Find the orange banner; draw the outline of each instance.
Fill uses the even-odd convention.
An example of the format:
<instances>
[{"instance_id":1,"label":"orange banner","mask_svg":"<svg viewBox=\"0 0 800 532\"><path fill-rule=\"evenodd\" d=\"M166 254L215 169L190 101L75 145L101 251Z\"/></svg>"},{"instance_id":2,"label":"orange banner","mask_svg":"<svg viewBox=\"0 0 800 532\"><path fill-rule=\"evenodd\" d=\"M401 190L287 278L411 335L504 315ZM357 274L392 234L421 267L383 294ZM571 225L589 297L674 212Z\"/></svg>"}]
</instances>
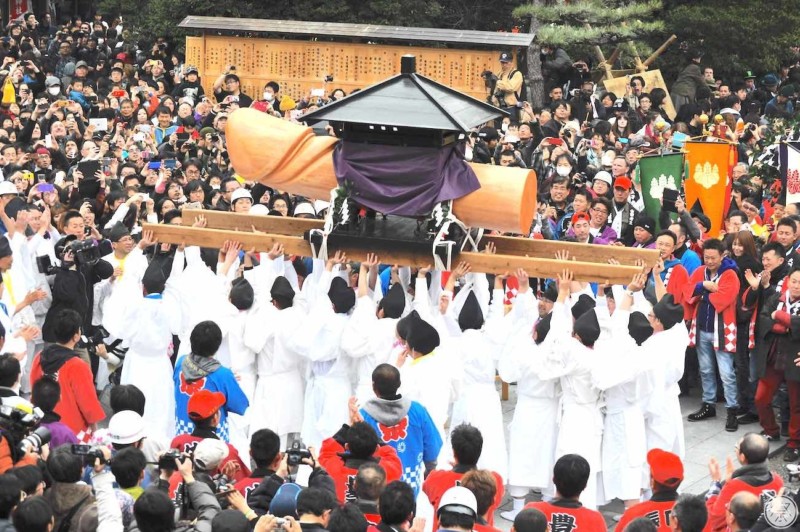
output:
<instances>
[{"instance_id":1,"label":"orange banner","mask_svg":"<svg viewBox=\"0 0 800 532\"><path fill-rule=\"evenodd\" d=\"M731 172L737 161L737 152L735 146L730 144L717 142L687 142L685 146L686 154L686 168L684 185L687 207L696 211L695 204L698 203L705 215L710 219L711 225L708 235L712 237L717 237L724 226L724 221L730 201L731 183Z\"/></svg>"}]
</instances>

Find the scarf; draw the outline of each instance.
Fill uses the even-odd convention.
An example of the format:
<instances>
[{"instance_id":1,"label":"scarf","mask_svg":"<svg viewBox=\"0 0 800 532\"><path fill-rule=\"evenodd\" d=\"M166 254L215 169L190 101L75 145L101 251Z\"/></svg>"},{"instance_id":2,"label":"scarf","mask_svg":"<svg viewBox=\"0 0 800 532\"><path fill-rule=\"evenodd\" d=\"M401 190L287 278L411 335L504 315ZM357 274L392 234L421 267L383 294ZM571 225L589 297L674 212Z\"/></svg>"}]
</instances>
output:
<instances>
[{"instance_id":1,"label":"scarf","mask_svg":"<svg viewBox=\"0 0 800 532\"><path fill-rule=\"evenodd\" d=\"M218 369L221 365L219 361L212 357L204 357L191 353L183 360L181 371L188 382L196 381L204 378Z\"/></svg>"}]
</instances>

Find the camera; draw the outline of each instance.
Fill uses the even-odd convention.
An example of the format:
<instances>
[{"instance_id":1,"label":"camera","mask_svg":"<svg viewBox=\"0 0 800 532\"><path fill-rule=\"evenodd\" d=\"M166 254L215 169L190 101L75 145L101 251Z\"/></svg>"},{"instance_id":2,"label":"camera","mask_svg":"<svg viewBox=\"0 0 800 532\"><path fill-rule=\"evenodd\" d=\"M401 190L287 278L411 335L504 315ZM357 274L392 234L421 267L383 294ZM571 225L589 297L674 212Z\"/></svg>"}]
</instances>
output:
<instances>
[{"instance_id":1,"label":"camera","mask_svg":"<svg viewBox=\"0 0 800 532\"><path fill-rule=\"evenodd\" d=\"M294 441L291 446L286 452L287 458L287 464L290 466L299 466L304 458L311 459L312 457L311 453L306 449L304 444L300 441Z\"/></svg>"},{"instance_id":2,"label":"camera","mask_svg":"<svg viewBox=\"0 0 800 532\"><path fill-rule=\"evenodd\" d=\"M488 90L493 93L498 80L498 76L490 70L486 70L481 73L481 77L483 78L485 87Z\"/></svg>"},{"instance_id":3,"label":"camera","mask_svg":"<svg viewBox=\"0 0 800 532\"><path fill-rule=\"evenodd\" d=\"M213 482L213 491L218 500L225 500L230 493L236 491L230 480L226 475L220 473L211 477L211 481Z\"/></svg>"},{"instance_id":4,"label":"camera","mask_svg":"<svg viewBox=\"0 0 800 532\"><path fill-rule=\"evenodd\" d=\"M76 264L80 266L87 265L93 265L100 261L100 250L97 242L93 240L75 240L70 244L69 248L72 251Z\"/></svg>"},{"instance_id":5,"label":"camera","mask_svg":"<svg viewBox=\"0 0 800 532\"><path fill-rule=\"evenodd\" d=\"M50 431L45 427L37 427L45 415L42 410L23 400L16 404L0 404L0 428L12 436L12 441L20 441L16 448L23 454L29 451L37 452L41 447L49 442L51 437Z\"/></svg>"},{"instance_id":6,"label":"camera","mask_svg":"<svg viewBox=\"0 0 800 532\"><path fill-rule=\"evenodd\" d=\"M40 426L21 440L19 447L20 451L24 453L29 451L39 453L43 446L50 442L51 438L51 431L46 427L42 427Z\"/></svg>"},{"instance_id":7,"label":"camera","mask_svg":"<svg viewBox=\"0 0 800 532\"><path fill-rule=\"evenodd\" d=\"M95 459L100 459L101 463L106 463L105 457L101 449L95 446L83 444L71 444L71 454L78 456L82 456L85 465L92 465L95 463Z\"/></svg>"},{"instance_id":8,"label":"camera","mask_svg":"<svg viewBox=\"0 0 800 532\"><path fill-rule=\"evenodd\" d=\"M326 77L325 75L324 82L327 83L331 83L335 80L334 79L333 75L327 75Z\"/></svg>"},{"instance_id":9,"label":"camera","mask_svg":"<svg viewBox=\"0 0 800 532\"><path fill-rule=\"evenodd\" d=\"M104 341L109 335L108 331L102 326L97 326L91 336L81 335L80 342L90 355L95 355L98 346L105 343Z\"/></svg>"},{"instance_id":10,"label":"camera","mask_svg":"<svg viewBox=\"0 0 800 532\"><path fill-rule=\"evenodd\" d=\"M159 458L157 467L161 470L175 470L176 466L175 461L177 460L183 463L188 457L184 455L177 449L169 449Z\"/></svg>"},{"instance_id":11,"label":"camera","mask_svg":"<svg viewBox=\"0 0 800 532\"><path fill-rule=\"evenodd\" d=\"M210 139L212 143L216 143L219 142L220 138L219 135L215 134L212 134L210 138Z\"/></svg>"},{"instance_id":12,"label":"camera","mask_svg":"<svg viewBox=\"0 0 800 532\"><path fill-rule=\"evenodd\" d=\"M44 275L54 275L58 268L53 265L49 255L40 255L36 257L36 262L37 268L40 273Z\"/></svg>"},{"instance_id":13,"label":"camera","mask_svg":"<svg viewBox=\"0 0 800 532\"><path fill-rule=\"evenodd\" d=\"M166 43L160 43L159 42L158 47L160 50L165 50L167 47Z\"/></svg>"}]
</instances>

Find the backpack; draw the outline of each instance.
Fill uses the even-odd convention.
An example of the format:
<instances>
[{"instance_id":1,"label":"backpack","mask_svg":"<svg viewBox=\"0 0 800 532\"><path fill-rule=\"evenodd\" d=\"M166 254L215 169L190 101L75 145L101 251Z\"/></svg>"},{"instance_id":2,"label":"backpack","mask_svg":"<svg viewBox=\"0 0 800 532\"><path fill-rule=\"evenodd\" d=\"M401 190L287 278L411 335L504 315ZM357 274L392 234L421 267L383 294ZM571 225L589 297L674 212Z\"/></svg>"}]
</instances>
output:
<instances>
[{"instance_id":1,"label":"backpack","mask_svg":"<svg viewBox=\"0 0 800 532\"><path fill-rule=\"evenodd\" d=\"M526 82L524 74L522 76L522 83L518 92L514 93L518 101L525 101L527 98L527 91ZM513 69L509 75L509 79L513 77L517 72L522 72L518 69Z\"/></svg>"}]
</instances>

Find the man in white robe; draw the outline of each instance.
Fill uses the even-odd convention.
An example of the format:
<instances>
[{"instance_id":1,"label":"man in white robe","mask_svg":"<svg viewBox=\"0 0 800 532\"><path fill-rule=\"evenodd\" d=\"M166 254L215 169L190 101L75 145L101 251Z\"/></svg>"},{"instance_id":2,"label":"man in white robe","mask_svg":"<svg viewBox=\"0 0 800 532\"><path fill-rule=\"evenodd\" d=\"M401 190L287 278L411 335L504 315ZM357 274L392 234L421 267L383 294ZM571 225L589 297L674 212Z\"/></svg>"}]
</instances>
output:
<instances>
[{"instance_id":1,"label":"man in white robe","mask_svg":"<svg viewBox=\"0 0 800 532\"><path fill-rule=\"evenodd\" d=\"M503 382L517 382L517 400L512 421L509 426L509 463L508 492L513 502L512 510L501 512L502 518L513 522L517 514L524 508L526 495L533 489L540 489L543 494L553 497L555 493L552 484L552 472L555 461L555 448L558 430L559 379L540 380L534 373L533 369L540 362L553 339L549 334L552 314L548 313L538 319L537 302L530 287L527 273L519 271L517 277L520 285L511 310L504 318L509 339L503 348L498 364L498 372ZM504 295L501 278L497 284L497 277L493 298L502 302Z\"/></svg>"},{"instance_id":2,"label":"man in white robe","mask_svg":"<svg viewBox=\"0 0 800 532\"><path fill-rule=\"evenodd\" d=\"M590 463L591 472L587 486L581 495L581 501L586 508L595 509L603 501L600 492L601 448L603 425L601 409L600 392L592 383L592 372L597 365L602 363L600 351L593 348L600 334L600 327L594 308L586 310L571 324L564 305L570 293L572 274L568 271L559 276L559 294L553 310L550 335L555 335L554 342L539 365L532 368L534 374L541 380L559 379L562 390L560 422L555 454L557 459L567 454L579 454Z\"/></svg>"}]
</instances>

